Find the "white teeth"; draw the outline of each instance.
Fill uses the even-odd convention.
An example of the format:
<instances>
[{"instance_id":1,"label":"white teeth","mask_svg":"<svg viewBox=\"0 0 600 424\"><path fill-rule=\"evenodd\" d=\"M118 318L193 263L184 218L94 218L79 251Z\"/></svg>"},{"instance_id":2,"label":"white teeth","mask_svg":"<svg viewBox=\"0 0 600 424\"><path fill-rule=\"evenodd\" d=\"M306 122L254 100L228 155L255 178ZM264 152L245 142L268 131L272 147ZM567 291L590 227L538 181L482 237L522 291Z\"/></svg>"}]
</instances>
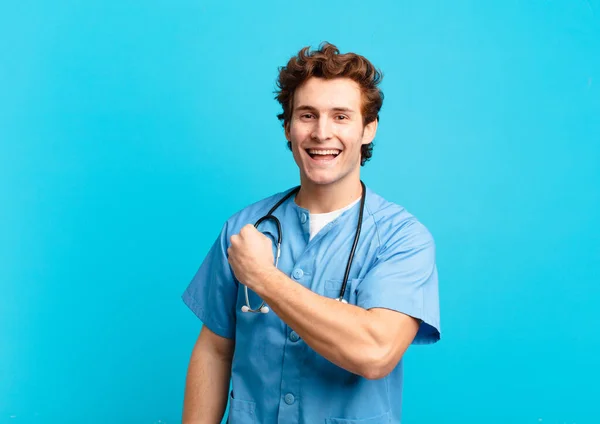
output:
<instances>
[{"instance_id":1,"label":"white teeth","mask_svg":"<svg viewBox=\"0 0 600 424\"><path fill-rule=\"evenodd\" d=\"M308 152L309 154L320 155L338 155L340 152L340 150L323 150L309 149Z\"/></svg>"}]
</instances>

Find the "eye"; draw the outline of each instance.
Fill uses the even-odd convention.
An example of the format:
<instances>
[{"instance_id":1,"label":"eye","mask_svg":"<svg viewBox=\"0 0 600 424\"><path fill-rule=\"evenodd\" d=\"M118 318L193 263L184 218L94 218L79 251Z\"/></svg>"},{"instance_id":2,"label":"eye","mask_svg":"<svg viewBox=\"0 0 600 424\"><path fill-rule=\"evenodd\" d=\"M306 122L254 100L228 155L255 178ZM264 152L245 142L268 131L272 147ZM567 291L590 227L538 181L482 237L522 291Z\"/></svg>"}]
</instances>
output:
<instances>
[{"instance_id":1,"label":"eye","mask_svg":"<svg viewBox=\"0 0 600 424\"><path fill-rule=\"evenodd\" d=\"M339 120L346 120L349 118L345 115L338 115L335 117Z\"/></svg>"},{"instance_id":2,"label":"eye","mask_svg":"<svg viewBox=\"0 0 600 424\"><path fill-rule=\"evenodd\" d=\"M310 113L307 113L300 115L300 118L303 119L310 119L314 118L314 115Z\"/></svg>"}]
</instances>

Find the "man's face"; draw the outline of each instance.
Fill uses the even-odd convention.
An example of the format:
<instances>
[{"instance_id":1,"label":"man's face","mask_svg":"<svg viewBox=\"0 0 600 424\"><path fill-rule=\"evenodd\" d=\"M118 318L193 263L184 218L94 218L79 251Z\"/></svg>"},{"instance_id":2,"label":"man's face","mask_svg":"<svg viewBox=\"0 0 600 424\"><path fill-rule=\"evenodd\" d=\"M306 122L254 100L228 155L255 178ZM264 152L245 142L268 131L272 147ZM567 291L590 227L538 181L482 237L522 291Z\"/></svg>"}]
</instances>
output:
<instances>
[{"instance_id":1,"label":"man's face","mask_svg":"<svg viewBox=\"0 0 600 424\"><path fill-rule=\"evenodd\" d=\"M327 79L312 77L295 90L292 118L286 127L286 137L290 141L294 158L300 170L302 184L330 185L360 177L361 145L372 143L377 127L376 121L364 126L361 110L362 98L359 85L349 78Z\"/></svg>"}]
</instances>

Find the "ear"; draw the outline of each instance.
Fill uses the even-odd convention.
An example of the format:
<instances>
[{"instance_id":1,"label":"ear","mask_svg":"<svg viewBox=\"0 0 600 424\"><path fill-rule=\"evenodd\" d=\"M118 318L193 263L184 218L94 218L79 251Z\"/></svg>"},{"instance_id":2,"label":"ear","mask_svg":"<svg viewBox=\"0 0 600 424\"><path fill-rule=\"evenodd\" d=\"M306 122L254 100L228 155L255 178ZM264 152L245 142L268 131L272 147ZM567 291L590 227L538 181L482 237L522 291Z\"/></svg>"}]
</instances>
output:
<instances>
[{"instance_id":1,"label":"ear","mask_svg":"<svg viewBox=\"0 0 600 424\"><path fill-rule=\"evenodd\" d=\"M375 138L378 126L378 119L375 119L364 127L362 140L362 144L365 145L370 144L374 139Z\"/></svg>"},{"instance_id":2,"label":"ear","mask_svg":"<svg viewBox=\"0 0 600 424\"><path fill-rule=\"evenodd\" d=\"M286 141L291 141L290 132L290 125L289 121L284 124L284 128L285 138L288 140Z\"/></svg>"}]
</instances>

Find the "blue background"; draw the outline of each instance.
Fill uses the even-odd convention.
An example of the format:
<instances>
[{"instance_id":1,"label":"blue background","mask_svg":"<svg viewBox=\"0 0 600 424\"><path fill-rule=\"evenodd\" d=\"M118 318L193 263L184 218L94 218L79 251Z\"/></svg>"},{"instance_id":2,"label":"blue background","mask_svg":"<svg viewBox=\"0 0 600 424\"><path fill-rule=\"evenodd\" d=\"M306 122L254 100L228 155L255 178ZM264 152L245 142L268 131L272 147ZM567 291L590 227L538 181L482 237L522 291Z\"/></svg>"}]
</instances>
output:
<instances>
[{"instance_id":1,"label":"blue background","mask_svg":"<svg viewBox=\"0 0 600 424\"><path fill-rule=\"evenodd\" d=\"M413 346L406 355L404 423L519 423L600 423L599 399L600 210L600 2L596 0L544 1L334 2L100 1L3 2L0 12L0 423L179 423L187 361L201 325L179 299L226 218L249 203L297 184L299 176L275 115L281 110L273 98L277 69L302 47L328 40L343 50L364 54L383 70L385 99L373 158L363 169L363 178L373 190L409 209L432 231L438 245L443 341L432 347Z\"/></svg>"}]
</instances>

